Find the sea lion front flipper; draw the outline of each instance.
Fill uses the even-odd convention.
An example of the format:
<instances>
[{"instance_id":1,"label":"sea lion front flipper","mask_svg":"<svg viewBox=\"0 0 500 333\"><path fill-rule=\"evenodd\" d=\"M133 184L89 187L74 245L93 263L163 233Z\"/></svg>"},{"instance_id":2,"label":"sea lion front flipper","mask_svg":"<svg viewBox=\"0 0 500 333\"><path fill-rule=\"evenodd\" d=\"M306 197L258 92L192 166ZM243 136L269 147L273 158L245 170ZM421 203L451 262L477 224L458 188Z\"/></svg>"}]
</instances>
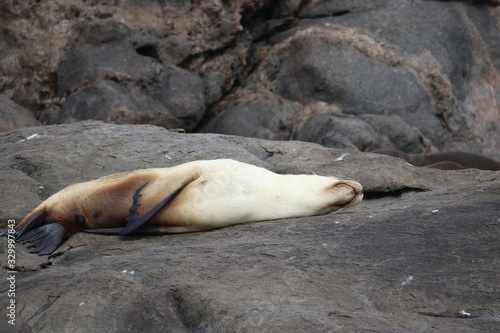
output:
<instances>
[{"instance_id":1,"label":"sea lion front flipper","mask_svg":"<svg viewBox=\"0 0 500 333\"><path fill-rule=\"evenodd\" d=\"M138 201L142 196L139 192L149 183L147 183L139 188L134 196L134 204L130 209L131 215L126 219L127 225L118 233L121 235L126 235L131 233L138 229L177 195L185 187L183 186L176 190L171 194L150 210L145 209L146 213L141 216L141 212L138 211L141 205Z\"/></svg>"},{"instance_id":2,"label":"sea lion front flipper","mask_svg":"<svg viewBox=\"0 0 500 333\"><path fill-rule=\"evenodd\" d=\"M153 216L180 193L186 186L200 176L196 170L190 170L172 174L167 177L160 177L139 187L133 197L133 204L130 210L130 216L126 218L127 224L118 234L125 235L133 233L147 222ZM165 197L161 195L169 194ZM165 198L159 202L158 202L161 198Z\"/></svg>"}]
</instances>

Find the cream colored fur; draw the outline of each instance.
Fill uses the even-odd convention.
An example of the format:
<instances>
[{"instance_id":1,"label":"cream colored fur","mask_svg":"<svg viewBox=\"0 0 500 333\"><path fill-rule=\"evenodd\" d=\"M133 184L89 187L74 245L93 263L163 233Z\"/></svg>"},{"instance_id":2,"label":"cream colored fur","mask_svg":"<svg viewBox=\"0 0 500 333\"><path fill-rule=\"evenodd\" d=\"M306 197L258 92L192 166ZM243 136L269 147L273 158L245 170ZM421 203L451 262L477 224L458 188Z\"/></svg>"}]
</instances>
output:
<instances>
[{"instance_id":1,"label":"cream colored fur","mask_svg":"<svg viewBox=\"0 0 500 333\"><path fill-rule=\"evenodd\" d=\"M355 204L362 199L362 188L359 183L336 178L311 175L280 175L260 167L227 159L194 161L169 168L143 169L125 173L112 175L87 182L69 186L47 199L20 223L20 228L36 214L42 214L46 220L62 224L70 235L82 229L91 229L124 227L133 203L133 197L139 187L149 182L141 191L137 202L140 206L137 210L139 218L143 216L176 190L182 189L176 197L145 223L160 227L159 233L170 233L207 230L247 222L323 214ZM76 216L84 217L85 223L78 225Z\"/></svg>"}]
</instances>

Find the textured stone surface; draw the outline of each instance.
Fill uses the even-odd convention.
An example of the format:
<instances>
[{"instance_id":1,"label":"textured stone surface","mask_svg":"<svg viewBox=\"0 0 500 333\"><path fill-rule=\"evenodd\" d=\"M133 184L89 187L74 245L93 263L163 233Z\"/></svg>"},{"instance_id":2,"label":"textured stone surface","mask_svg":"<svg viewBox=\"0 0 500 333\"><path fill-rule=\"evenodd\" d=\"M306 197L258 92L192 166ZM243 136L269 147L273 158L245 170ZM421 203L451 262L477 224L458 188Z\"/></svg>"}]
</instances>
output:
<instances>
[{"instance_id":1,"label":"textured stone surface","mask_svg":"<svg viewBox=\"0 0 500 333\"><path fill-rule=\"evenodd\" d=\"M94 119L112 123L148 123L170 128L183 128L189 132L211 132L280 140L291 138L310 141L334 148L356 148L364 152L379 149L396 149L411 153L459 150L481 153L500 160L499 70L500 66L500 8L497 1L429 1L397 0L357 1L321 0L239 1L111 1L51 0L47 1L5 1L0 6L0 93L31 111L42 124L70 123L79 120Z\"/></svg>"},{"instance_id":2,"label":"textured stone surface","mask_svg":"<svg viewBox=\"0 0 500 333\"><path fill-rule=\"evenodd\" d=\"M184 332L256 332L372 331L449 332L491 332L499 325L498 276L500 269L498 257L500 172L474 170L444 171L412 167L402 160L382 155L324 148L316 144L291 141L283 142L210 134L183 134L148 125L115 125L93 122L27 128L0 134L0 181L2 185L0 219L3 229L8 218L19 220L40 202L66 185L136 168L171 166L196 159L231 158L265 167L277 172L334 175L356 180L364 184L366 197L360 204L345 211L323 216L251 223L200 233L145 237L106 236L80 233L73 236L50 257L31 255L21 243L16 245L16 331L3 318L0 322L1 332L92 332L100 329L109 332L161 331ZM7 241L4 236L0 240L0 253L6 258ZM8 288L6 280L1 279L0 289L4 294ZM0 302L3 308L8 297L2 297Z\"/></svg>"},{"instance_id":3,"label":"textured stone surface","mask_svg":"<svg viewBox=\"0 0 500 333\"><path fill-rule=\"evenodd\" d=\"M335 147L347 141L362 151L390 147L410 152L454 150L482 151L495 157L499 150L498 124L500 119L499 109L494 96L498 91L498 68L494 64L499 40L498 27L487 6L470 6L458 3L386 1L365 3L337 1L315 1L301 8L300 19L290 28L272 35L256 47L257 66L235 95L238 101L243 96L255 96L255 90L262 94L269 91L282 97L288 102L295 102L297 118L286 118L283 126L296 129L297 137ZM223 124L231 124L221 128L219 115L204 130L246 135L245 131L238 132L238 120L243 124L250 115L244 117L222 102L220 110ZM311 114L307 111L316 103L326 103L334 112L325 107ZM321 133L311 131L311 127L317 127L318 113L323 114ZM277 118L276 111L260 118L264 127L270 117ZM479 21L479 16L488 17L485 21ZM463 48L467 43L476 47ZM308 127L309 120L316 124ZM259 96L252 102L258 104ZM338 140L332 140L332 135L336 135ZM364 128L356 133L355 128Z\"/></svg>"},{"instance_id":4,"label":"textured stone surface","mask_svg":"<svg viewBox=\"0 0 500 333\"><path fill-rule=\"evenodd\" d=\"M36 119L31 112L13 102L4 96L0 94L0 132L8 131L19 128L41 125Z\"/></svg>"}]
</instances>

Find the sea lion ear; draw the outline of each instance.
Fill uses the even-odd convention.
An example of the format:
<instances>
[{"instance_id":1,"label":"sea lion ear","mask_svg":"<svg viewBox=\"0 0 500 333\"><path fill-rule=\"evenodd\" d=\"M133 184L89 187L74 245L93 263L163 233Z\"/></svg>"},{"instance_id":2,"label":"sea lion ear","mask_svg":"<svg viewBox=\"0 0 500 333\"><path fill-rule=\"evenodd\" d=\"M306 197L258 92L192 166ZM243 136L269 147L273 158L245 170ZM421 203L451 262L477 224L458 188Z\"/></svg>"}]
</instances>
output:
<instances>
[{"instance_id":1,"label":"sea lion ear","mask_svg":"<svg viewBox=\"0 0 500 333\"><path fill-rule=\"evenodd\" d=\"M125 227L120 230L119 234L124 235L131 234L142 226L153 216L173 199L190 183L200 176L194 172L181 175L175 174L159 177L139 187L136 191L133 197L133 204L130 210L130 215L126 219L127 223Z\"/></svg>"}]
</instances>

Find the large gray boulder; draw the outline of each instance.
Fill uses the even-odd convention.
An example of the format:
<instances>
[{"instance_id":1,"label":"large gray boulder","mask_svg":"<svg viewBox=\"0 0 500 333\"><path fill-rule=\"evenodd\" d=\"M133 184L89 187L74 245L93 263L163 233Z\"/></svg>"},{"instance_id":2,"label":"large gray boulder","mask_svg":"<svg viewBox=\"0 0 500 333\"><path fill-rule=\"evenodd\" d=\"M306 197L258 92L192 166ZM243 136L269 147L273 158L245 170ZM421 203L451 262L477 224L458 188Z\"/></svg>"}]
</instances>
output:
<instances>
[{"instance_id":1,"label":"large gray boulder","mask_svg":"<svg viewBox=\"0 0 500 333\"><path fill-rule=\"evenodd\" d=\"M93 179L107 174L140 168L172 166L195 159L231 158L264 167L277 172L331 175L360 181L365 189L365 200L346 211L322 216L250 223L207 232L149 237L121 237L79 233L71 237L50 257L33 255L21 244L15 244L15 297L2 297L4 310L8 298L16 301L16 326L9 325L5 316L0 322L1 332L94 332L101 329L110 332L156 332L309 332L330 331L473 332L493 332L499 324L498 277L500 270L498 258L500 172L474 170L444 171L413 167L401 159L350 150L328 149L315 144L293 141L281 142L212 134L182 134L149 125L115 125L96 122L81 122L76 124L26 128L0 134L1 227L6 227L9 218L17 221L47 197L71 183ZM4 236L0 240L0 252L7 259L7 240ZM0 287L5 296L11 284L3 277Z\"/></svg>"}]
</instances>

